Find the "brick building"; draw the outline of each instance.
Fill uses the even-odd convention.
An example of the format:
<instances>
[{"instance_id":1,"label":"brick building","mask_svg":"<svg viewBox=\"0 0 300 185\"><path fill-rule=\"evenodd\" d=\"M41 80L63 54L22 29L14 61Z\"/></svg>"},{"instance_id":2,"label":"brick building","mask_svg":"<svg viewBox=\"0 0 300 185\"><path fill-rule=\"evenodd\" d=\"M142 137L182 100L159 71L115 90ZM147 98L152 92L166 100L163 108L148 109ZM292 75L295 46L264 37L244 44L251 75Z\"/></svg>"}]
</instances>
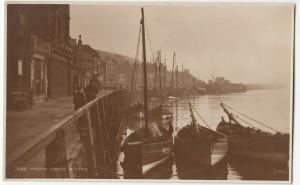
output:
<instances>
[{"instance_id":1,"label":"brick building","mask_svg":"<svg viewBox=\"0 0 300 185\"><path fill-rule=\"evenodd\" d=\"M36 102L45 101L49 98L68 95L71 93L73 86L72 82L73 70L71 42L69 34L69 22L70 18L69 5L61 4L57 5L53 4L49 5L45 4L7 4L7 87L8 103L14 98L14 94L22 94L25 96L29 95Z\"/></svg>"}]
</instances>

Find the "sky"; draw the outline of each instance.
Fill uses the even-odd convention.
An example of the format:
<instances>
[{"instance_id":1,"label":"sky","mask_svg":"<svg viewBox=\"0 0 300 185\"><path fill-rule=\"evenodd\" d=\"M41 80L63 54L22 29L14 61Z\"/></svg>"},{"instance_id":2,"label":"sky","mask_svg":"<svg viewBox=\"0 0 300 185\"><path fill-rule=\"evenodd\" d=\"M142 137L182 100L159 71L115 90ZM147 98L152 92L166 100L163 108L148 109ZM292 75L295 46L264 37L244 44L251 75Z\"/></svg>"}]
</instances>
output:
<instances>
[{"instance_id":1,"label":"sky","mask_svg":"<svg viewBox=\"0 0 300 185\"><path fill-rule=\"evenodd\" d=\"M145 16L149 37L147 41L147 59L153 59L151 47L154 55L161 49L163 59L165 59L169 69L172 65L173 52L176 52L176 64L188 68L193 75L207 81L213 77L222 76L234 82L249 83L279 83L285 85L291 84L293 52L294 6L286 4L225 4L202 4L153 4L143 5L145 12ZM141 14L141 5L131 5L78 4L70 6L70 37L77 38L81 33L83 44L90 44L93 48L122 54L135 58L138 38Z\"/></svg>"}]
</instances>

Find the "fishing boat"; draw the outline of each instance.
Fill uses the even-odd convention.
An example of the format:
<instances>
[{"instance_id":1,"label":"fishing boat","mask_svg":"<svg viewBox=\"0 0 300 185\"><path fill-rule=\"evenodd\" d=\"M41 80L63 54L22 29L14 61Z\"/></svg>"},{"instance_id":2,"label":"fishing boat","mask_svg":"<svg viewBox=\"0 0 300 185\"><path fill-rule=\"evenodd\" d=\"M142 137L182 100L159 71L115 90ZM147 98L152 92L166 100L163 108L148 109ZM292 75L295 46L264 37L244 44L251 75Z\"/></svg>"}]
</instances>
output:
<instances>
[{"instance_id":1,"label":"fishing boat","mask_svg":"<svg viewBox=\"0 0 300 185\"><path fill-rule=\"evenodd\" d=\"M127 173L131 171L133 175L134 174L139 174L138 178L143 177L153 169L167 161L172 157L172 146L173 142L172 133L160 126L154 121L148 118L148 107L147 84L146 53L145 34L144 15L144 11L142 7L141 11L142 13L141 26L142 34L143 56L143 69L144 87L143 91L144 95L144 104L143 102L144 110L144 126L130 134L124 142L123 149L125 157L122 165L124 169Z\"/></svg>"},{"instance_id":2,"label":"fishing boat","mask_svg":"<svg viewBox=\"0 0 300 185\"><path fill-rule=\"evenodd\" d=\"M255 159L266 161L279 163L287 165L289 158L289 134L284 134L279 132L273 128L248 116L244 114L239 112L239 114L274 131L275 133L264 131L259 129L249 122L237 115L236 115L229 111L229 109L235 110L233 108L221 102L221 106L226 114L228 115L229 121L225 121L223 117L217 127L217 131L222 133L228 136L229 140L229 152L234 155L238 155L250 158ZM245 126L241 124L241 120L244 123L250 126Z\"/></svg>"},{"instance_id":3,"label":"fishing boat","mask_svg":"<svg viewBox=\"0 0 300 185\"><path fill-rule=\"evenodd\" d=\"M181 161L184 163L196 164L204 167L207 166L212 166L217 164L224 160L226 156L227 152L227 137L224 135L210 129L202 126L198 124L194 116L191 104L189 103L190 114L191 118L191 123L181 129L177 134L174 141L175 158L176 162Z\"/></svg>"}]
</instances>

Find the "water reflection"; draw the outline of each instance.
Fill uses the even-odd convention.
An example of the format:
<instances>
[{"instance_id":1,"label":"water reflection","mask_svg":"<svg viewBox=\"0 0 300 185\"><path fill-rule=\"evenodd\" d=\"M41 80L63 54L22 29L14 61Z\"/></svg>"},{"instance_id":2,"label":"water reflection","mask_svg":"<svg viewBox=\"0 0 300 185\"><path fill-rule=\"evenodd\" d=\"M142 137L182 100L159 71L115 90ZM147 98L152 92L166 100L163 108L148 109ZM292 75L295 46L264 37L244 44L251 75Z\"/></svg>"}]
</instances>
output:
<instances>
[{"instance_id":1,"label":"water reflection","mask_svg":"<svg viewBox=\"0 0 300 185\"><path fill-rule=\"evenodd\" d=\"M143 175L139 172L135 171L132 171L133 168L124 168L124 178L127 179L170 179L172 175L172 167L174 162L173 158L171 158L169 159L160 165L154 168L150 171ZM136 164L132 164L130 165L134 165Z\"/></svg>"},{"instance_id":2,"label":"water reflection","mask_svg":"<svg viewBox=\"0 0 300 185\"><path fill-rule=\"evenodd\" d=\"M237 175L241 177L242 180L274 180L272 181L279 180L288 180L288 167L285 165L274 163L256 160L235 156L228 155L228 165L231 171Z\"/></svg>"},{"instance_id":3,"label":"water reflection","mask_svg":"<svg viewBox=\"0 0 300 185\"><path fill-rule=\"evenodd\" d=\"M190 113L188 109L188 102L191 102L193 107L197 110L206 121L211 129L215 129L220 120L221 116L227 117L220 106L220 102L224 102L245 112L253 114L251 116L271 124L271 126L283 132L289 132L290 109L289 104L289 90L260 90L258 91L251 91L244 93L236 93L224 95L210 95L178 98L165 100L163 103L169 105L173 115L174 136L184 126L190 122ZM124 172L124 178L137 178L160 179L166 179L170 178L175 179L194 179L217 180L235 180L239 179L244 180L288 180L288 176L287 166L280 166L276 164L267 163L260 161L251 160L243 158L228 156L227 159L215 166L211 167L196 166L192 164L181 163L177 160L165 163L149 173L148 176L143 176L131 173L128 171ZM129 135L132 131L142 127L143 122L132 121L128 126L127 135ZM153 100L150 105L154 107L161 103L157 100ZM199 123L203 125L198 117ZM273 103L277 101L277 105Z\"/></svg>"},{"instance_id":4,"label":"water reflection","mask_svg":"<svg viewBox=\"0 0 300 185\"><path fill-rule=\"evenodd\" d=\"M203 166L197 165L190 163L185 162L187 161L180 161L180 159L175 159L176 163L177 177L180 179L202 180L226 180L228 174L227 161L225 160L213 166Z\"/></svg>"}]
</instances>

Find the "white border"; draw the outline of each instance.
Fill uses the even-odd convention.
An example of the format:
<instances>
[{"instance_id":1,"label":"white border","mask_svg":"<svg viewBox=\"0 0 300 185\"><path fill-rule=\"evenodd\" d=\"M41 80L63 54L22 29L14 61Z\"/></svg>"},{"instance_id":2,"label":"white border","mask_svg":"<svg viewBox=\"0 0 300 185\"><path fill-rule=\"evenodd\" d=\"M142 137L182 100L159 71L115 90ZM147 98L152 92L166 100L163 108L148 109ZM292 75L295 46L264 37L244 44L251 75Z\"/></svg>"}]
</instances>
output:
<instances>
[{"instance_id":1,"label":"white border","mask_svg":"<svg viewBox=\"0 0 300 185\"><path fill-rule=\"evenodd\" d=\"M234 184L282 184L282 182L270 181L232 181L228 180L222 181L213 181L178 180L180 181L174 180L124 180L77 180L67 179L51 180L51 182L44 180L34 180L29 179L22 181L3 181L4 176L2 179L1 184L39 184L42 182L48 184L78 184L82 182L95 184L101 182L101 184L115 184L116 182L120 183L131 184L141 183L146 184L154 183L159 184L172 182L173 183L178 184L195 182L203 184L223 184L227 183ZM300 132L297 123L300 123L300 116L299 105L300 101L296 95L300 93L299 82L300 78L297 74L300 70L297 54L299 54L295 48L295 51L295 60L294 64L295 76L294 81L294 115L293 138L294 145L293 149L293 162L292 171L291 175L293 175L292 180L293 180L292 184L300 184L300 176L298 175L300 172L300 166L299 162L300 154L300 149L297 147L300 143ZM134 0L130 1L112 0L102 0L100 4L124 3L128 4L147 3L160 3L158 4L167 3L177 4L186 3L190 3L192 4L201 2L202 3L281 3L296 3L296 10L295 47L298 48L299 42L299 38L296 31L299 31L299 13L297 9L299 3L295 1L289 0L248 0L244 1L240 0L233 0L229 1L221 0L216 1L200 0L195 1L191 0L186 1L178 0L169 1L167 0L150 0L142 1ZM0 17L2 18L0 21L1 30L0 39L1 43L0 48L0 64L1 62L0 69L2 78L0 78L0 87L5 87L5 58L6 53L4 49L5 39L4 34L5 36L5 4L1 2L0 7ZM99 4L99 1L95 0L85 1L64 1L54 0L50 2L53 3L91 4ZM4 106L5 100L3 99L5 90L0 91L0 110L4 111ZM28 3L49 3L49 1L40 1L35 0L31 1L25 1ZM5 124L5 118L3 112L0 115L0 121L1 119L4 127ZM0 174L4 174L3 167L3 163L0 166ZM0 151L0 158L4 160L2 147ZM25 2L23 1L8 1L11 3ZM4 143L5 135L0 135ZM0 127L3 134L4 134L2 127Z\"/></svg>"}]
</instances>

